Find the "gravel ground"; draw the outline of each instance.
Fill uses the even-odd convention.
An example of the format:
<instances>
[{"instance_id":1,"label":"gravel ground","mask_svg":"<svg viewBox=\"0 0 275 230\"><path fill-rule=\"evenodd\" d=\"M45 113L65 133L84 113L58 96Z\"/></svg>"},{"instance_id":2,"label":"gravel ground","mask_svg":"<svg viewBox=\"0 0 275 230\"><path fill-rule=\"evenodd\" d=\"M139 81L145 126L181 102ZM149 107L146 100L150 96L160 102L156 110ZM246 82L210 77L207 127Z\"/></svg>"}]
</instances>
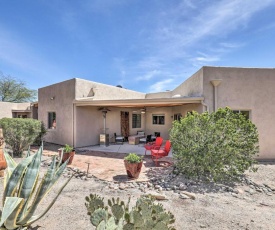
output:
<instances>
[{"instance_id":1,"label":"gravel ground","mask_svg":"<svg viewBox=\"0 0 275 230\"><path fill-rule=\"evenodd\" d=\"M232 187L222 186L223 189L207 189L202 192L198 191L197 185L187 187L187 191L192 192L195 196L195 200L181 198L181 191L158 191L161 194L165 195L168 200L160 201L166 209L172 212L175 216L176 220L175 225L176 229L215 229L219 230L224 229L252 229L275 230L275 164L260 164L259 169L257 173L247 172L245 181ZM75 229L80 230L95 229L91 224L85 208L85 197L91 193L96 193L105 197L105 201L111 197L120 197L120 199L127 201L128 197L132 196L132 204L141 195L147 193L156 193L158 189L153 188L160 183L156 183L153 187L141 190L137 185L130 188L114 189L110 188L110 182L103 181L93 177L86 180L78 178L73 178L64 190L50 211L41 219L32 225L32 229L62 230ZM65 176L48 195L44 201L40 206L38 211L42 211L52 199L60 186L66 180ZM0 200L2 197L3 183L3 179L0 177ZM179 176L175 178L178 182L183 178ZM41 170L42 172L47 169L44 165ZM200 183L200 187L207 186ZM272 187L274 191L268 187Z\"/></svg>"}]
</instances>

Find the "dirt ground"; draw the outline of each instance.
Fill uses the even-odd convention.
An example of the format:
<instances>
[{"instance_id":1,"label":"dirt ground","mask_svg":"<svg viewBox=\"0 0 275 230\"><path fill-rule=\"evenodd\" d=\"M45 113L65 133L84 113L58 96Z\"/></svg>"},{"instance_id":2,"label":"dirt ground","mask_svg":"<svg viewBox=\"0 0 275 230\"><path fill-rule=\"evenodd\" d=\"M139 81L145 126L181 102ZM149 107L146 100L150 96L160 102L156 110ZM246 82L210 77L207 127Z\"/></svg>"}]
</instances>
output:
<instances>
[{"instance_id":1,"label":"dirt ground","mask_svg":"<svg viewBox=\"0 0 275 230\"><path fill-rule=\"evenodd\" d=\"M237 193L223 192L212 190L208 192L201 193L199 192L195 193L196 199L181 199L178 193L171 191L161 191L160 193L166 196L169 200L160 201L164 206L168 210L174 214L176 219L175 226L177 230L186 229L252 229L275 230L275 193L267 194L262 192L258 192L251 194L245 192L250 188L249 185L239 183L233 189L238 191ZM32 229L62 230L75 229L80 230L95 229L90 222L85 206L85 197L91 193L95 193L105 197L105 201L111 197L120 197L120 199L127 201L128 197L132 196L132 203L134 203L138 197L144 193L138 188L128 188L121 190L110 189L108 180L114 180L116 175L125 174L122 161L122 156L113 159L114 155L98 153L91 153L89 154L81 154L74 159L75 163L74 167L79 166L85 171L88 165L84 162L94 162L90 166L89 173L98 175L102 174L100 179L94 177L84 180L73 178L64 190L50 211L41 219L32 225ZM275 186L275 163L259 164L259 169L257 173L247 172L247 176L253 181L262 184L267 184ZM64 177L55 187L40 206L38 212L44 209L51 200L65 179ZM49 155L55 154L57 150L49 147L45 150L43 159L45 163L50 159ZM2 197L3 183L3 179L0 177L0 200ZM118 167L124 171L118 172L114 169ZM104 163L100 162L107 158L109 160ZM42 167L41 172L45 171L47 167ZM148 189L146 193L152 193ZM109 163L117 161L116 163Z\"/></svg>"}]
</instances>

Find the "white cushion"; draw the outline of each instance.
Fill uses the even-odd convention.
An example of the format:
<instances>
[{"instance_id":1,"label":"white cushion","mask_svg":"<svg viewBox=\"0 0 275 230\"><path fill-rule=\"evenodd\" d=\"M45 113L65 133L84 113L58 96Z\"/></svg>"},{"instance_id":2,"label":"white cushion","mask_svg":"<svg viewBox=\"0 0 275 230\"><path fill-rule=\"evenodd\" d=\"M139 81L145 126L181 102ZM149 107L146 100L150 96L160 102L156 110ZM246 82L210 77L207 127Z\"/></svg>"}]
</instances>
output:
<instances>
[{"instance_id":1,"label":"white cushion","mask_svg":"<svg viewBox=\"0 0 275 230\"><path fill-rule=\"evenodd\" d=\"M145 134L145 132L141 131L139 131L138 130L137 135L142 136L146 135Z\"/></svg>"}]
</instances>

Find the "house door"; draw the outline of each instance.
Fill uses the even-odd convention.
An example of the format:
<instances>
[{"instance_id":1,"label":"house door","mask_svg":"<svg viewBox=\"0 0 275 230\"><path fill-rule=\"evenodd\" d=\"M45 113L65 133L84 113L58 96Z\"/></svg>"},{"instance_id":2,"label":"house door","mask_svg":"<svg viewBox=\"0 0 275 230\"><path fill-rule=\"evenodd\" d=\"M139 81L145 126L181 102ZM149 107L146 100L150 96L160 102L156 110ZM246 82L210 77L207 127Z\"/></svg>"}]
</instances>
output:
<instances>
[{"instance_id":1,"label":"house door","mask_svg":"<svg viewBox=\"0 0 275 230\"><path fill-rule=\"evenodd\" d=\"M129 134L129 112L127 112L121 111L121 135L125 137L127 141Z\"/></svg>"}]
</instances>

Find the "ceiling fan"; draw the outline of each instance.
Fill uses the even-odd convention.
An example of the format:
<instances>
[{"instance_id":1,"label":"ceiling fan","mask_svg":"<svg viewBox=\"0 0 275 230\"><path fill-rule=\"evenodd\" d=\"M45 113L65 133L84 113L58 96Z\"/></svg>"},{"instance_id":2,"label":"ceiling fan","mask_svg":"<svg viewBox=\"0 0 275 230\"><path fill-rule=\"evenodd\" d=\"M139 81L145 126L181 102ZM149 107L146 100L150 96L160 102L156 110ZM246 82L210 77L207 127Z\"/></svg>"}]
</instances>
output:
<instances>
[{"instance_id":1,"label":"ceiling fan","mask_svg":"<svg viewBox=\"0 0 275 230\"><path fill-rule=\"evenodd\" d=\"M142 114L146 113L146 108L144 107L145 108L140 109L141 113L144 113Z\"/></svg>"},{"instance_id":2,"label":"ceiling fan","mask_svg":"<svg viewBox=\"0 0 275 230\"><path fill-rule=\"evenodd\" d=\"M107 113L108 111L112 111L105 107L101 107L99 108L98 109L98 110L104 112L102 113Z\"/></svg>"}]
</instances>

